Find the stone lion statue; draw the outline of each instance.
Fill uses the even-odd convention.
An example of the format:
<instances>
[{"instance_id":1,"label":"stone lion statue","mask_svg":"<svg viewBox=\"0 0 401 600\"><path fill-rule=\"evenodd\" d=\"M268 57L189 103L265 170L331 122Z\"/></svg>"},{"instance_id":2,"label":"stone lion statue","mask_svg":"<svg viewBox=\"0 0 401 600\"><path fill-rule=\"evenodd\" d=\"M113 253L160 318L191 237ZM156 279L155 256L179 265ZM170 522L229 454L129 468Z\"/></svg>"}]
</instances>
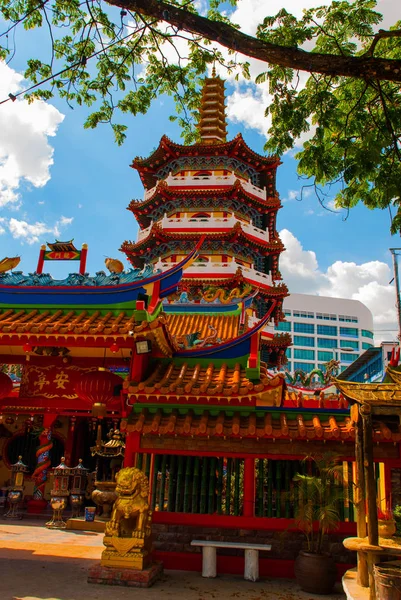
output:
<instances>
[{"instance_id":1,"label":"stone lion statue","mask_svg":"<svg viewBox=\"0 0 401 600\"><path fill-rule=\"evenodd\" d=\"M117 473L116 478L117 485L115 491L118 497L114 503L110 521L106 525L105 536L130 537L144 538L150 534L151 513L148 501L149 491L149 485L148 480L142 471L134 467L127 467L122 469Z\"/></svg>"}]
</instances>

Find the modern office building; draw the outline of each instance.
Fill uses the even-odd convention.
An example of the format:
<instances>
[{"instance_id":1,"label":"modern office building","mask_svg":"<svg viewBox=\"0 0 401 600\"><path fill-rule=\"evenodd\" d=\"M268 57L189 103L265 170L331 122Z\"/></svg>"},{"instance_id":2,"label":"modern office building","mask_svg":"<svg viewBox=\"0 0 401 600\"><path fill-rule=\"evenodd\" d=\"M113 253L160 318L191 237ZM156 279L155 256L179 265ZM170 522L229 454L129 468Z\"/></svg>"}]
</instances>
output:
<instances>
[{"instance_id":1,"label":"modern office building","mask_svg":"<svg viewBox=\"0 0 401 600\"><path fill-rule=\"evenodd\" d=\"M366 350L374 346L373 337L373 318L369 309L359 301L347 299L301 294L295 293L284 299L283 307L286 321L279 323L275 329L282 332L288 332L292 335L293 345L286 350L288 361L286 368L292 372L298 369L309 372L315 368L323 369L325 363L334 358L340 361L341 372L352 363Z\"/></svg>"}]
</instances>

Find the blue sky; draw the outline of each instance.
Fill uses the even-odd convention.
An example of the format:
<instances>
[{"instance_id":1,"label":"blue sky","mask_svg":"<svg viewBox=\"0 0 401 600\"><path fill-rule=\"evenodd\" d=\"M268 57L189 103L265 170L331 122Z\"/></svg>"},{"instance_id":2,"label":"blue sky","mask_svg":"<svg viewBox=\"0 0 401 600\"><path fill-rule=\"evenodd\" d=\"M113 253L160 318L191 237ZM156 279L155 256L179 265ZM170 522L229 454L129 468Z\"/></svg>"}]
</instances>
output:
<instances>
[{"instance_id":1,"label":"blue sky","mask_svg":"<svg viewBox=\"0 0 401 600\"><path fill-rule=\"evenodd\" d=\"M44 106L42 111L21 101L0 106L0 164L0 257L21 255L20 268L27 273L35 270L40 244L54 240L56 232L61 240L74 238L77 248L84 242L89 244L88 272L104 269L104 256L123 258L117 249L125 239L136 239L137 226L131 213L125 209L132 198L141 199L143 191L138 175L128 166L135 156L147 156L157 145L163 133L180 142L180 130L167 119L173 110L170 98L157 99L147 115L123 117L129 128L126 143L120 148L114 143L111 129L105 124L94 130L84 130L83 125L87 112L86 108L72 110L58 98L51 101L53 108ZM395 329L394 288L388 284L392 276L389 247L401 245L399 238L389 235L390 218L387 211L370 211L362 206L352 209L346 220L343 212L336 214L323 209L313 194L298 202L302 183L297 177L295 159L288 153L278 171L277 186L283 205L278 218L278 227L288 250L281 263L283 276L292 291L355 298L364 301L374 313L376 330L384 330L381 337L392 338L391 329ZM241 132L250 147L262 154L265 140L263 118L258 119L258 110L264 110L264 96L253 86L228 82L228 138ZM0 70L1 100L18 87L24 87L24 81L16 81L23 57L23 51L9 69L3 65ZM62 277L71 270L66 263L47 263L49 271L56 277ZM258 7L257 0L243 0L239 8L255 3ZM11 194L14 201L4 202Z\"/></svg>"}]
</instances>

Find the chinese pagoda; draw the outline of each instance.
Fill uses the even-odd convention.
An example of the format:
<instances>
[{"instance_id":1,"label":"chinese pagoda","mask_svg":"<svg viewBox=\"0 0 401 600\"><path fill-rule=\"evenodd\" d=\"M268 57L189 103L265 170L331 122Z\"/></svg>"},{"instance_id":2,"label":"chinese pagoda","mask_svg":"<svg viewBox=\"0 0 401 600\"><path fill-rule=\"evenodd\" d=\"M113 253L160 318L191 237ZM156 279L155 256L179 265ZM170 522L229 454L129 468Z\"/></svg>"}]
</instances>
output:
<instances>
[{"instance_id":1,"label":"chinese pagoda","mask_svg":"<svg viewBox=\"0 0 401 600\"><path fill-rule=\"evenodd\" d=\"M1 446L0 483L6 484L10 467L21 454L32 475L25 489L29 510L41 510L50 496L49 470L65 455L67 465L74 466L82 457L84 466L95 469L91 450L113 428L125 436L124 465L141 467L149 479L157 557L169 568L200 569L201 557L189 546L192 539L211 534L230 541L261 538L272 542L272 552L260 561L261 574L287 575L303 539L294 529L294 508L291 497L293 475L311 466L301 460L308 454L334 451L342 459L345 487L352 496L355 428L347 402L339 395L288 393L281 369L290 340L289 334L275 335L272 326L283 319L282 302L288 292L279 272L279 255L284 249L276 229L276 214L281 205L274 185L278 159L257 154L246 145L241 135L227 142L223 81L213 75L204 82L199 125L199 143L179 146L164 136L150 158L136 158L132 165L138 172L145 188L144 200L131 202L129 208L140 225L137 242L124 241L121 248L132 265L126 272L119 260L106 259L110 274L100 271L93 277L85 272L87 246L77 249L72 240L42 247L36 272L26 275L19 271L0 271L0 442ZM390 481L384 463L399 467L400 424L387 427L378 421L373 431L378 490L389 491ZM57 281L44 271L44 261L79 260L79 272ZM342 508L343 523L336 535L339 539L355 531L353 505L347 501ZM219 571L242 572L244 556L223 556L218 557ZM345 567L351 556L337 544L337 558ZM292 542L283 548L281 533L288 530Z\"/></svg>"}]
</instances>

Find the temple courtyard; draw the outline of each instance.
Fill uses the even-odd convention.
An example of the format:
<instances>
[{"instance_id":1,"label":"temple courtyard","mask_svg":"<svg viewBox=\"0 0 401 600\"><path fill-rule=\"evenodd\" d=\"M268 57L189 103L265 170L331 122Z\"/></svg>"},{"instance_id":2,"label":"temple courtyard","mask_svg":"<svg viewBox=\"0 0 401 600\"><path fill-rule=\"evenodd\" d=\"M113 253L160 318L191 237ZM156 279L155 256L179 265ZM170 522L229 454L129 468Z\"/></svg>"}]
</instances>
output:
<instances>
[{"instance_id":1,"label":"temple courtyard","mask_svg":"<svg viewBox=\"0 0 401 600\"><path fill-rule=\"evenodd\" d=\"M42 522L25 520L17 523L4 522L0 524L0 599L5 600L98 600L113 598L115 600L134 597L139 600L156 600L162 596L177 599L209 600L215 598L221 599L239 598L247 600L263 600L267 599L286 600L321 598L300 591L294 579L262 579L256 583L244 581L240 576L219 576L215 579L203 579L199 573L183 571L166 571L162 579L149 589L125 588L87 584L87 572L90 566L99 561L103 546L102 541L103 535L98 533L49 530L42 526ZM345 597L341 590L341 585L337 584L336 593L325 597L329 600L340 600Z\"/></svg>"}]
</instances>

